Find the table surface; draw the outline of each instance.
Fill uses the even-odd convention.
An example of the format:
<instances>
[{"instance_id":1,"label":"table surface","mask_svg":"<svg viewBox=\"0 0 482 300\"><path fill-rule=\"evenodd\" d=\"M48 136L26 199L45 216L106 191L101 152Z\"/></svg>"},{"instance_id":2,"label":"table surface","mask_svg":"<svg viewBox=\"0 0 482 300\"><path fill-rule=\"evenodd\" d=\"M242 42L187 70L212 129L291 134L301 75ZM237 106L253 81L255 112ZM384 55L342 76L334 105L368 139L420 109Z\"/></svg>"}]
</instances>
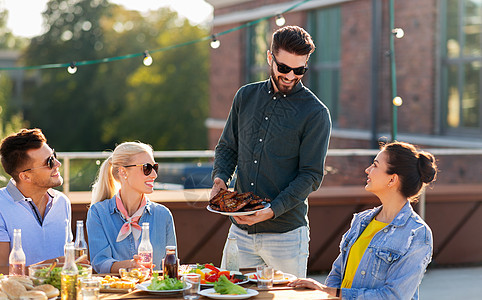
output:
<instances>
[{"instance_id":1,"label":"table surface","mask_svg":"<svg viewBox=\"0 0 482 300\"><path fill-rule=\"evenodd\" d=\"M274 285L270 290L258 290L256 283L249 282L242 285L244 288L257 290L259 294L248 299L254 299L258 300L263 299L268 299L272 300L281 299L285 300L290 299L317 299L321 300L328 299L337 299L321 291L306 289L295 289L287 286L286 284L282 285ZM165 295L157 293L151 293L139 290L134 290L127 293L107 293L101 292L100 299L106 300L115 299L164 299L166 300L183 299L182 293ZM250 268L248 269L241 269L240 271L244 274L254 271L255 270ZM198 299L209 299L208 297L202 296ZM103 275L107 274L98 274Z\"/></svg>"},{"instance_id":2,"label":"table surface","mask_svg":"<svg viewBox=\"0 0 482 300\"><path fill-rule=\"evenodd\" d=\"M294 289L285 285L275 285L271 290L258 290L255 283L243 284L243 287L256 290L260 293L258 295L248 299L258 299L256 300L265 299L285 299L283 300L292 299L336 299L321 291L317 291L308 289ZM178 299L183 299L182 293L170 295L155 294L139 290L135 290L129 293L100 293L100 299L161 299L171 300ZM202 296L198 299L208 299L208 297Z\"/></svg>"}]
</instances>

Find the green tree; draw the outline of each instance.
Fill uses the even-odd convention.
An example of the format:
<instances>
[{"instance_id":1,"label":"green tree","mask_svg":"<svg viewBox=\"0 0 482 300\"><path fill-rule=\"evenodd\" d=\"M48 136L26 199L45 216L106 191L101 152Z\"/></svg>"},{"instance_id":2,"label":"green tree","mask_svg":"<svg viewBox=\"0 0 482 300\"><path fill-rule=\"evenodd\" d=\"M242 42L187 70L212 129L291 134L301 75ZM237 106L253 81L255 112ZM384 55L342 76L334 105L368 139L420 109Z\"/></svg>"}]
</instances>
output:
<instances>
[{"instance_id":1,"label":"green tree","mask_svg":"<svg viewBox=\"0 0 482 300\"><path fill-rule=\"evenodd\" d=\"M169 9L161 9L144 16L135 11L128 11L119 6L110 4L105 0L51 0L44 15L49 30L43 35L33 39L24 56L29 65L71 62L121 56L138 52L138 57L104 63L79 66L76 74L70 76L65 69L42 69L42 84L28 92L30 96L24 108L26 118L35 126L43 129L52 144L60 151L79 151L113 149L117 143L127 140L139 140L152 144L156 149L200 149L207 145L206 129L203 123L207 115L208 59L207 45L196 44L153 54L155 63L150 67L142 66L142 53L146 50L160 48L199 38L208 34L205 29L191 25Z\"/></svg>"},{"instance_id":2,"label":"green tree","mask_svg":"<svg viewBox=\"0 0 482 300\"><path fill-rule=\"evenodd\" d=\"M98 149L100 140L100 133L97 129L102 122L98 118L98 113L104 105L103 89L94 83L105 79L98 76L100 65L90 65L79 69L75 75L69 75L65 69L42 70L42 83L37 87L29 91L30 96L24 109L26 118L36 127L42 128L51 143L60 151L75 150L91 150ZM100 23L103 15L108 13L108 2L104 0L50 0L47 5L47 9L43 14L45 22L49 30L44 34L33 39L25 54L25 59L29 65L72 62L79 60L91 60L101 58L104 32Z\"/></svg>"},{"instance_id":3,"label":"green tree","mask_svg":"<svg viewBox=\"0 0 482 300\"><path fill-rule=\"evenodd\" d=\"M184 46L151 54L154 61L150 67L140 66L137 71L128 78L128 90L125 108L105 131L106 135L117 135L124 140L131 140L138 139L152 144L156 150L205 149L207 146L207 132L204 122L208 114L208 62L209 48L207 43L196 43L188 46ZM160 33L157 39L159 49L198 39L208 34L205 29L191 26L186 19L180 23L177 16L160 10L155 28L164 28Z\"/></svg>"},{"instance_id":4,"label":"green tree","mask_svg":"<svg viewBox=\"0 0 482 300\"><path fill-rule=\"evenodd\" d=\"M25 38L15 37L11 31L6 25L8 18L8 10L0 10L0 49L20 49L24 48L28 43L28 39Z\"/></svg>"}]
</instances>

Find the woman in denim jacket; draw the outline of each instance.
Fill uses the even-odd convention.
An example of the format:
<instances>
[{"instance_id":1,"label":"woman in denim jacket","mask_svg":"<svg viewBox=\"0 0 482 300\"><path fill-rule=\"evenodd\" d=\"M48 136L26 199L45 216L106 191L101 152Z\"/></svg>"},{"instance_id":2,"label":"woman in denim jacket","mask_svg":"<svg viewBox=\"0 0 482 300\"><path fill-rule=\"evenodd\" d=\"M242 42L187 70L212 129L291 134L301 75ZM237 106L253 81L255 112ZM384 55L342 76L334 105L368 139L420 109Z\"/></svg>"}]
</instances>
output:
<instances>
[{"instance_id":1,"label":"woman in denim jacket","mask_svg":"<svg viewBox=\"0 0 482 300\"><path fill-rule=\"evenodd\" d=\"M294 287L304 287L322 290L330 295L344 299L418 299L418 288L427 266L431 260L433 248L432 232L429 227L411 207L410 202L415 201L425 185L435 180L437 168L433 154L418 151L412 144L395 142L383 146L371 165L366 169L367 179L366 190L375 194L381 200L381 206L354 215L350 228L343 236L340 245L340 253L334 263L324 285L312 279L297 279L289 284Z\"/></svg>"},{"instance_id":2,"label":"woman in denim jacket","mask_svg":"<svg viewBox=\"0 0 482 300\"><path fill-rule=\"evenodd\" d=\"M91 263L96 273L118 273L120 268L126 269L152 267L152 262L159 269L165 253L165 247L169 245L176 246L176 238L173 218L171 212L163 205L150 201L146 194L153 193L154 181L157 177L158 165L154 160L152 146L138 142L126 142L117 146L111 156L105 160L100 168L97 180L93 187L92 196L92 204L88 212L86 221ZM141 226L144 222L149 223L149 235L154 251L151 264L143 260L137 255L142 233Z\"/></svg>"}]
</instances>

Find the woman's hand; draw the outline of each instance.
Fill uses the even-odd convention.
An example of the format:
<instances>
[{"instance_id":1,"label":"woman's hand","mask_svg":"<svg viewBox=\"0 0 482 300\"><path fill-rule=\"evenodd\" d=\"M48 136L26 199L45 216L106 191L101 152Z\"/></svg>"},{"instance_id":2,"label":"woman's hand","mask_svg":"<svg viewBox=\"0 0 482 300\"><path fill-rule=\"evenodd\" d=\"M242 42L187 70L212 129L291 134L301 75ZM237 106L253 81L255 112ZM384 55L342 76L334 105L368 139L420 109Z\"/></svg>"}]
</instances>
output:
<instances>
[{"instance_id":1,"label":"woman's hand","mask_svg":"<svg viewBox=\"0 0 482 300\"><path fill-rule=\"evenodd\" d=\"M325 286L317 281L313 279L309 278L299 278L289 283L288 286L296 288L306 288L318 290L323 290Z\"/></svg>"},{"instance_id":2,"label":"woman's hand","mask_svg":"<svg viewBox=\"0 0 482 300\"><path fill-rule=\"evenodd\" d=\"M111 273L119 273L119 269L123 268L127 270L133 269L136 268L143 268L139 263L139 258L138 260L137 255L135 255L133 259L129 260L120 261L114 262L112 266L111 267Z\"/></svg>"},{"instance_id":3,"label":"woman's hand","mask_svg":"<svg viewBox=\"0 0 482 300\"><path fill-rule=\"evenodd\" d=\"M336 288L328 287L313 279L309 278L300 278L302 279L297 279L289 283L288 286L296 288L307 288L311 289L320 290L330 295L335 297L336 295Z\"/></svg>"}]
</instances>

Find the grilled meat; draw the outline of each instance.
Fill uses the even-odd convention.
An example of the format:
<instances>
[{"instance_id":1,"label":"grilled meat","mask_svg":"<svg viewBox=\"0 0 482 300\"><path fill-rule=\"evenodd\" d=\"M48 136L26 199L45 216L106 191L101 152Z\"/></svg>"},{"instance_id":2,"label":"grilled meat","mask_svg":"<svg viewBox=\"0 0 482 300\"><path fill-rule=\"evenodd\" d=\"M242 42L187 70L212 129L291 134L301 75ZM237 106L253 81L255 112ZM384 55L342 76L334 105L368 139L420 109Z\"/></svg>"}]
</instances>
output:
<instances>
[{"instance_id":1,"label":"grilled meat","mask_svg":"<svg viewBox=\"0 0 482 300\"><path fill-rule=\"evenodd\" d=\"M209 202L211 203L209 205L213 210L227 212L248 211L252 211L263 208L264 206L263 202L270 202L270 199L264 199L258 196L251 192L241 193L234 192L230 192L226 190L220 190Z\"/></svg>"}]
</instances>

